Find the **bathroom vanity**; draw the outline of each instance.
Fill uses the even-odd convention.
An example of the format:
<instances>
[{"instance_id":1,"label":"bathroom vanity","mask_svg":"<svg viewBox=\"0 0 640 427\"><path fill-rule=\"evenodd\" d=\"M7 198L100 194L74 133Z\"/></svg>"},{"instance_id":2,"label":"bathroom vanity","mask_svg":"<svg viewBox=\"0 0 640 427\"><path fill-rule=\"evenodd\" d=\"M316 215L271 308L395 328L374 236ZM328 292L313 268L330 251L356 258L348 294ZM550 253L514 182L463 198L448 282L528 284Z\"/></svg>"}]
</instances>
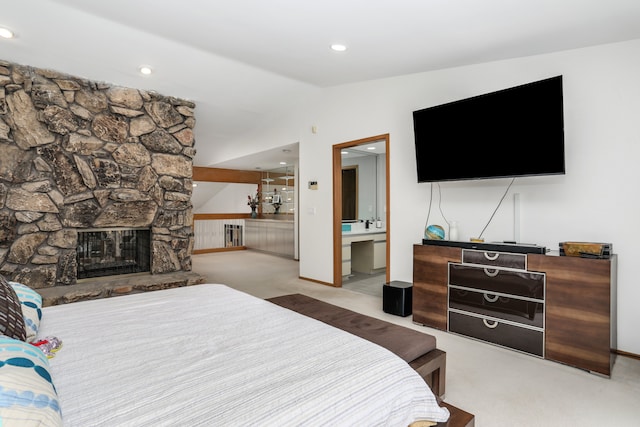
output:
<instances>
[{"instance_id":1,"label":"bathroom vanity","mask_svg":"<svg viewBox=\"0 0 640 427\"><path fill-rule=\"evenodd\" d=\"M351 275L353 271L370 274L377 270L386 268L386 230L383 228L376 228L374 223L367 230L363 223L355 223L351 225L351 230L342 231L342 276Z\"/></svg>"}]
</instances>

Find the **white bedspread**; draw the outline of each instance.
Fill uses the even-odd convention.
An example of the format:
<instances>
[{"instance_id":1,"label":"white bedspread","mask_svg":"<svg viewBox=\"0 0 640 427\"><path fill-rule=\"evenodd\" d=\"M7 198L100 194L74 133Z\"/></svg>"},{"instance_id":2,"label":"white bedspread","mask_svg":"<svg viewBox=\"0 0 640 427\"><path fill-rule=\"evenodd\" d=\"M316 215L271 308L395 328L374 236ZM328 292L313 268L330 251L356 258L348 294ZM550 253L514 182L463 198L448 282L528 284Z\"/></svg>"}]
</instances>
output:
<instances>
[{"instance_id":1,"label":"white bedspread","mask_svg":"<svg viewBox=\"0 0 640 427\"><path fill-rule=\"evenodd\" d=\"M54 382L60 398L65 426L76 427L99 426L404 426L421 419L445 421L449 411L438 406L434 396L419 375L403 361L382 347L286 309L222 285L208 284L70 304L45 308L39 336L58 336L64 346L50 362Z\"/></svg>"}]
</instances>

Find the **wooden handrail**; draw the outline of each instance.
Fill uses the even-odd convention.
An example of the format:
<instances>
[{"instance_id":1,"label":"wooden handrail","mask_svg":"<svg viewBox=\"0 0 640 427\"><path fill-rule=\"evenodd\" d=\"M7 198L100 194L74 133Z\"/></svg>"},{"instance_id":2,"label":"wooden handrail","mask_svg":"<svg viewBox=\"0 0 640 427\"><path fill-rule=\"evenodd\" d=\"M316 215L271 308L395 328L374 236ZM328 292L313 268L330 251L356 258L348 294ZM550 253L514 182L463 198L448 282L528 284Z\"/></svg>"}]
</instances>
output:
<instances>
[{"instance_id":1,"label":"wooden handrail","mask_svg":"<svg viewBox=\"0 0 640 427\"><path fill-rule=\"evenodd\" d=\"M196 213L192 216L194 220L211 220L232 219L244 219L252 217L250 213Z\"/></svg>"}]
</instances>

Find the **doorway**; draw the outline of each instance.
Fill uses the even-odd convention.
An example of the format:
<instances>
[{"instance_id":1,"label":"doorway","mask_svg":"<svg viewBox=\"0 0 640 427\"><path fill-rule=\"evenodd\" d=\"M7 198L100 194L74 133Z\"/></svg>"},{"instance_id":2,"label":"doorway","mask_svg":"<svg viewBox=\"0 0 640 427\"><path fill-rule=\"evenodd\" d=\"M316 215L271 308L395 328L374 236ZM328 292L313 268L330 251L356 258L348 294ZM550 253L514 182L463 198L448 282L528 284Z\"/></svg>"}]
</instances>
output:
<instances>
[{"instance_id":1,"label":"doorway","mask_svg":"<svg viewBox=\"0 0 640 427\"><path fill-rule=\"evenodd\" d=\"M378 212L378 216L384 219L386 226L386 240L385 244L386 250L385 256L386 262L386 268L385 279L387 284L390 280L390 219L389 196L389 134L375 136L334 145L333 150L333 234L334 247L333 250L334 255L333 259L334 269L333 285L336 287L342 287L342 277L343 271L342 267L343 259L342 229L343 211L343 185L342 152L347 149L375 143L384 147L385 156L384 165L384 170L385 182L384 191L385 199L383 213Z\"/></svg>"},{"instance_id":2,"label":"doorway","mask_svg":"<svg viewBox=\"0 0 640 427\"><path fill-rule=\"evenodd\" d=\"M358 168L356 164L355 166L342 167L342 220L356 220L358 216Z\"/></svg>"}]
</instances>

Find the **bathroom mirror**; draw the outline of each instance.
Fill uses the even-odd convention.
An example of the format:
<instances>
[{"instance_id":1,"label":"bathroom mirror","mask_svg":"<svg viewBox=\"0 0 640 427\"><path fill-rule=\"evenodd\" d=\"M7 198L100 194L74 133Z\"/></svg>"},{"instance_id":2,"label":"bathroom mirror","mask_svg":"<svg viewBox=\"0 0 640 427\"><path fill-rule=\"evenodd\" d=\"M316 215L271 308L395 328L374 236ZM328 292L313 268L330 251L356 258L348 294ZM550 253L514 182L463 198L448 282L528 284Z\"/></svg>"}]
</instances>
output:
<instances>
[{"instance_id":1,"label":"bathroom mirror","mask_svg":"<svg viewBox=\"0 0 640 427\"><path fill-rule=\"evenodd\" d=\"M378 141L370 143L341 149L342 185L343 221L375 219L384 217L386 179L385 166L386 162L385 141Z\"/></svg>"}]
</instances>

